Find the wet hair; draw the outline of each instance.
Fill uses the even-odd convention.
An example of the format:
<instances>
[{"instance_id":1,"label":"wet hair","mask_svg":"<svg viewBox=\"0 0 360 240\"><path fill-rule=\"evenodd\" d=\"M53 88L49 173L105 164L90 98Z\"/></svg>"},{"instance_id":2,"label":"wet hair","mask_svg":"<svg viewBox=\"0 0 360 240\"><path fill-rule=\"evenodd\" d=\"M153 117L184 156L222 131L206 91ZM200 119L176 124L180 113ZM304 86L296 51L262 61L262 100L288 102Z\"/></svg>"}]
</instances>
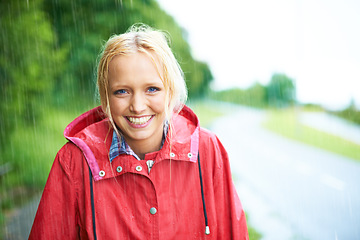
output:
<instances>
[{"instance_id":1,"label":"wet hair","mask_svg":"<svg viewBox=\"0 0 360 240\"><path fill-rule=\"evenodd\" d=\"M166 91L165 108L165 115L167 120L170 121L173 113L178 113L184 105L187 98L187 89L184 79L184 75L179 64L169 46L170 40L169 36L164 31L156 30L144 24L135 24L125 33L111 36L107 42L104 45L99 57L97 73L97 84L101 105L103 110L109 118L110 122L116 131L115 124L112 117L109 101L109 81L108 77L109 69L109 65L111 61L115 56L128 55L139 52L144 53L152 60L158 72Z\"/></svg>"}]
</instances>

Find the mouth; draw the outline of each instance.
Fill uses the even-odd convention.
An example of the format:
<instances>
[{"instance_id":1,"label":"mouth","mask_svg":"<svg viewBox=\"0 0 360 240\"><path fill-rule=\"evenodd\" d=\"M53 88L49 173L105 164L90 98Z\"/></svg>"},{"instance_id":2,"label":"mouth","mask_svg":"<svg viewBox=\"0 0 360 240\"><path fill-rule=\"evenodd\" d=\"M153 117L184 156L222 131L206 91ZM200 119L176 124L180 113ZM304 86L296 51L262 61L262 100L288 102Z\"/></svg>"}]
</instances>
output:
<instances>
[{"instance_id":1,"label":"mouth","mask_svg":"<svg viewBox=\"0 0 360 240\"><path fill-rule=\"evenodd\" d=\"M127 121L132 125L138 127L143 127L147 125L152 118L154 116L144 116L142 117L126 117Z\"/></svg>"}]
</instances>

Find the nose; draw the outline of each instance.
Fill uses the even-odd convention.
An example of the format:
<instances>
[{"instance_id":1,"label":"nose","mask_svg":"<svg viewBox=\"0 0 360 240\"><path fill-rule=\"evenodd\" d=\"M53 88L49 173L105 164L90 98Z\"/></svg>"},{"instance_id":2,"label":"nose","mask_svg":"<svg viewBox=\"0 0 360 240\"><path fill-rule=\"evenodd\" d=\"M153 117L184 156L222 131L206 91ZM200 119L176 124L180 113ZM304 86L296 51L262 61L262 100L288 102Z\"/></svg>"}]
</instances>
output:
<instances>
[{"instance_id":1,"label":"nose","mask_svg":"<svg viewBox=\"0 0 360 240\"><path fill-rule=\"evenodd\" d=\"M130 106L130 111L136 114L139 114L145 111L146 107L146 100L144 95L142 94L137 93L132 96Z\"/></svg>"}]
</instances>

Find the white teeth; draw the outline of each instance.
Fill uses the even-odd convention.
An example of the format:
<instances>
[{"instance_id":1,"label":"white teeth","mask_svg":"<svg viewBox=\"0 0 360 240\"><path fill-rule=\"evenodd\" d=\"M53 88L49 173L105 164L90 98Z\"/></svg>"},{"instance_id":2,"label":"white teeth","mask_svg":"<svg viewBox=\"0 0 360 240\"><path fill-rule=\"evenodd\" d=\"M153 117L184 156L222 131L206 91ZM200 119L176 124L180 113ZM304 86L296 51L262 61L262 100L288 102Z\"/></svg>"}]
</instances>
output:
<instances>
[{"instance_id":1,"label":"white teeth","mask_svg":"<svg viewBox=\"0 0 360 240\"><path fill-rule=\"evenodd\" d=\"M148 117L133 118L135 117L127 117L128 120L132 123L137 125L141 125L144 124L150 120L151 116L146 116Z\"/></svg>"}]
</instances>

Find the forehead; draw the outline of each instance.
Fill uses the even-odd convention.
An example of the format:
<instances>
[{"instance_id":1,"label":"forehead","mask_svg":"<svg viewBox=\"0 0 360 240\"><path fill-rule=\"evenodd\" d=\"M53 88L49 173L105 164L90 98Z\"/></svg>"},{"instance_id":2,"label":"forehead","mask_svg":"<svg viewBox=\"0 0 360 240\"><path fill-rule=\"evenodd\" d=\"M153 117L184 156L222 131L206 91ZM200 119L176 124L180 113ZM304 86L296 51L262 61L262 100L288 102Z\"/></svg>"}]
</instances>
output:
<instances>
[{"instance_id":1,"label":"forehead","mask_svg":"<svg viewBox=\"0 0 360 240\"><path fill-rule=\"evenodd\" d=\"M111 60L109 64L109 72L112 71L122 71L126 72L127 70L131 70L136 68L138 70L147 68L147 70L154 68L158 65L158 62L156 58L154 58L152 54L150 54L139 52L135 52L133 53L123 54L114 56Z\"/></svg>"},{"instance_id":2,"label":"forehead","mask_svg":"<svg viewBox=\"0 0 360 240\"><path fill-rule=\"evenodd\" d=\"M133 80L141 80L140 83L144 81L156 80L160 79L162 81L162 75L159 71L160 67L159 62L152 54L148 54L139 52L129 54L125 55L117 55L110 61L109 66L109 82L110 84L121 80L127 82Z\"/></svg>"}]
</instances>

